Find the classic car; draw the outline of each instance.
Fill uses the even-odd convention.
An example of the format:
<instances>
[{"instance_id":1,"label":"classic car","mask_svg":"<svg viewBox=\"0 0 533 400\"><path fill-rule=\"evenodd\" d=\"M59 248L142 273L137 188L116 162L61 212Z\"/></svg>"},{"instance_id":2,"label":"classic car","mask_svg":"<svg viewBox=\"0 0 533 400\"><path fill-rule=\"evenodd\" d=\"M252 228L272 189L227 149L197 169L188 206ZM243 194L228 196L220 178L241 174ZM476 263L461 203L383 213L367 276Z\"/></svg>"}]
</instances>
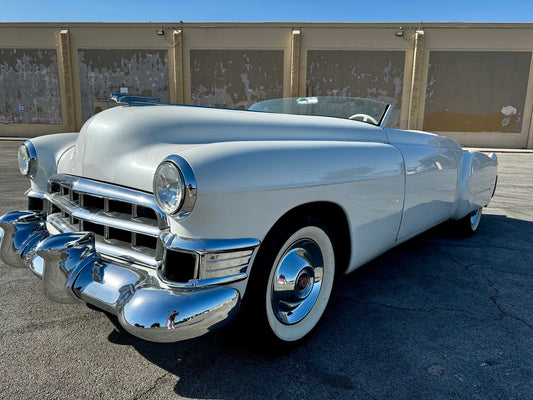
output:
<instances>
[{"instance_id":1,"label":"classic car","mask_svg":"<svg viewBox=\"0 0 533 400\"><path fill-rule=\"evenodd\" d=\"M392 107L381 102L356 98L326 97L289 98L259 102L247 110L157 104L157 100L125 95L112 95L121 105L97 114L86 122L79 133L50 134L26 141L18 151L19 170L29 178L28 211L9 212L1 217L1 259L10 266L27 267L43 280L44 295L57 302L85 302L116 315L123 328L138 337L157 342L173 342L199 336L226 324L238 314L264 340L281 344L299 341L310 333L324 314L336 278L352 271L395 246L447 220L454 220L458 234L471 234L477 230L483 209L494 194L497 177L496 155L464 150L454 140L434 134L385 128Z\"/></svg>"}]
</instances>

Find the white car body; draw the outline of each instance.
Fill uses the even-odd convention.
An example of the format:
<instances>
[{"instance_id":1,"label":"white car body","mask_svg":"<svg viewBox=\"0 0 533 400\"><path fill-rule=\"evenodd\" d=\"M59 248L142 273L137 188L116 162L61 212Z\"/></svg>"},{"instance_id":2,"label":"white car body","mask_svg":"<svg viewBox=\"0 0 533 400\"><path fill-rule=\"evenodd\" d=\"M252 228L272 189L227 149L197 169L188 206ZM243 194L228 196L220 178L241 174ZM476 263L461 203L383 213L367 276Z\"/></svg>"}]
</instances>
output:
<instances>
[{"instance_id":1,"label":"white car body","mask_svg":"<svg viewBox=\"0 0 533 400\"><path fill-rule=\"evenodd\" d=\"M319 216L326 225L339 223L327 220L329 207L344 218L346 255L341 270L348 273L398 244L447 220L462 220L488 204L495 190L497 161L495 156L464 150L453 140L428 133L390 129L364 122L336 118L170 105L144 106L129 105L110 109L91 118L78 133L45 136L30 140L36 152L37 168L32 177L29 196L54 202L54 195L47 188L50 178L56 174L133 190L152 196L155 170L168 156L177 155L189 165L195 180L194 192L184 194L194 197L193 208L184 216L167 215L158 238L168 250L173 242L179 249L185 242L188 251L201 258L204 251L212 261L232 249L242 257L241 250L246 250L244 267L236 271L234 265L218 275L208 275L199 270L189 281L175 285L154 272L161 269L165 262L163 254L151 265L143 265L143 258L132 259L131 253L108 252L112 240L102 247L96 240L94 253L113 265L110 270L127 261L139 277L134 285L160 279L155 286L177 297L162 302L168 306L147 328L145 323L134 323L128 320L126 303L115 295L109 307L80 293L67 296L86 301L116 313L126 329L137 336L156 341L175 341L203 334L214 325L230 319L244 295L260 247L278 222L296 210L315 205L327 211ZM185 328L189 320L177 318L175 332L167 329L163 316L180 306L189 292L202 296L212 290L222 290L229 295L218 303L202 308L202 313L217 317L201 321L202 329L195 331ZM21 255L25 264L44 278L46 293L47 269L39 259L44 250L40 242L56 235L70 233L51 221L50 210L45 217L47 233L32 241L33 250L15 244L4 235L2 253L5 263L15 264L11 252ZM21 228L11 229L20 216L3 217L0 226L7 232L17 232ZM222 315L212 309L229 302ZM303 335L298 335L280 339L286 341L297 340ZM68 283L72 273L63 271L64 280ZM216 243L217 252L203 243ZM150 292L145 291L144 302L150 302ZM71 267L81 276L80 267ZM205 302L191 297L189 302ZM226 249L224 243L234 243Z\"/></svg>"}]
</instances>

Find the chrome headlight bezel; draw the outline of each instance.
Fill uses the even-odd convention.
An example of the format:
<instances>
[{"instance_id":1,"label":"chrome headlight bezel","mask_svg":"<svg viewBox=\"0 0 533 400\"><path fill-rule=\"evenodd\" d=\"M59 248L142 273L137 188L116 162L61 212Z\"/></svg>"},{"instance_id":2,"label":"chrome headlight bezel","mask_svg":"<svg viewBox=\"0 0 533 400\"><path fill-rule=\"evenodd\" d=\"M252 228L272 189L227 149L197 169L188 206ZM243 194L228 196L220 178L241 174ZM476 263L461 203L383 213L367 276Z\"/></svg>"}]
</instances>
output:
<instances>
[{"instance_id":1,"label":"chrome headlight bezel","mask_svg":"<svg viewBox=\"0 0 533 400\"><path fill-rule=\"evenodd\" d=\"M18 163L19 169L22 175L32 178L36 174L37 170L37 154L34 146L31 141L27 140L19 147L17 155L18 157Z\"/></svg>"},{"instance_id":2,"label":"chrome headlight bezel","mask_svg":"<svg viewBox=\"0 0 533 400\"><path fill-rule=\"evenodd\" d=\"M188 216L192 210L196 201L197 189L195 177L192 169L185 159L176 155L171 155L166 158L158 166L154 175L153 184L153 191L155 199L159 207L165 214L180 218L184 218ZM175 174L174 182L176 187L176 192L174 201L170 202L166 201L159 196L160 182L161 178L165 171L165 169Z\"/></svg>"}]
</instances>

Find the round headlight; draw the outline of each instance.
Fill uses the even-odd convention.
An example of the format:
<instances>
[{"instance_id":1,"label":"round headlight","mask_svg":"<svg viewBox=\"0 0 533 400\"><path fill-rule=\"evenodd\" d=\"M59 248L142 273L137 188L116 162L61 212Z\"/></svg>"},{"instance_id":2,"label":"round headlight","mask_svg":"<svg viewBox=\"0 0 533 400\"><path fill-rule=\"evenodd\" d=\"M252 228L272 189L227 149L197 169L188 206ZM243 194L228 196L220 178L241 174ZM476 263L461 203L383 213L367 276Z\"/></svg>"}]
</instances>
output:
<instances>
[{"instance_id":1,"label":"round headlight","mask_svg":"<svg viewBox=\"0 0 533 400\"><path fill-rule=\"evenodd\" d=\"M19 147L18 154L18 159L19 169L22 174L26 176L32 177L36 173L37 169L37 158L35 149L32 143L27 140L24 144Z\"/></svg>"},{"instance_id":2,"label":"round headlight","mask_svg":"<svg viewBox=\"0 0 533 400\"><path fill-rule=\"evenodd\" d=\"M185 159L177 155L168 155L157 168L154 176L153 185L154 196L159 207L165 213L179 219L186 218L191 212L195 205L197 194L197 188L195 176L191 167Z\"/></svg>"},{"instance_id":3,"label":"round headlight","mask_svg":"<svg viewBox=\"0 0 533 400\"><path fill-rule=\"evenodd\" d=\"M184 183L181 172L179 170L172 162L163 162L158 167L155 173L153 184L155 198L162 211L168 214L174 214L179 211L184 198Z\"/></svg>"}]
</instances>

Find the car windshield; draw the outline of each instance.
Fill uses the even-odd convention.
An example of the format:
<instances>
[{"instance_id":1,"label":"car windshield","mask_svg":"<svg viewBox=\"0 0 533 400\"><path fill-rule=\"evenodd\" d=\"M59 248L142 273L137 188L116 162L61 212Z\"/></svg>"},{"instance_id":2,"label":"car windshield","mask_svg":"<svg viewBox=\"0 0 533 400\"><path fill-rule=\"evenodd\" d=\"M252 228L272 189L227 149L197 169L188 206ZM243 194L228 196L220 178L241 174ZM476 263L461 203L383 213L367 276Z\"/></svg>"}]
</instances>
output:
<instances>
[{"instance_id":1,"label":"car windshield","mask_svg":"<svg viewBox=\"0 0 533 400\"><path fill-rule=\"evenodd\" d=\"M384 125L390 106L387 104L373 100L351 97L323 97L311 97L287 98L268 100L253 104L249 109L256 111L275 113L305 115L322 116L356 120L366 122L377 126Z\"/></svg>"}]
</instances>

